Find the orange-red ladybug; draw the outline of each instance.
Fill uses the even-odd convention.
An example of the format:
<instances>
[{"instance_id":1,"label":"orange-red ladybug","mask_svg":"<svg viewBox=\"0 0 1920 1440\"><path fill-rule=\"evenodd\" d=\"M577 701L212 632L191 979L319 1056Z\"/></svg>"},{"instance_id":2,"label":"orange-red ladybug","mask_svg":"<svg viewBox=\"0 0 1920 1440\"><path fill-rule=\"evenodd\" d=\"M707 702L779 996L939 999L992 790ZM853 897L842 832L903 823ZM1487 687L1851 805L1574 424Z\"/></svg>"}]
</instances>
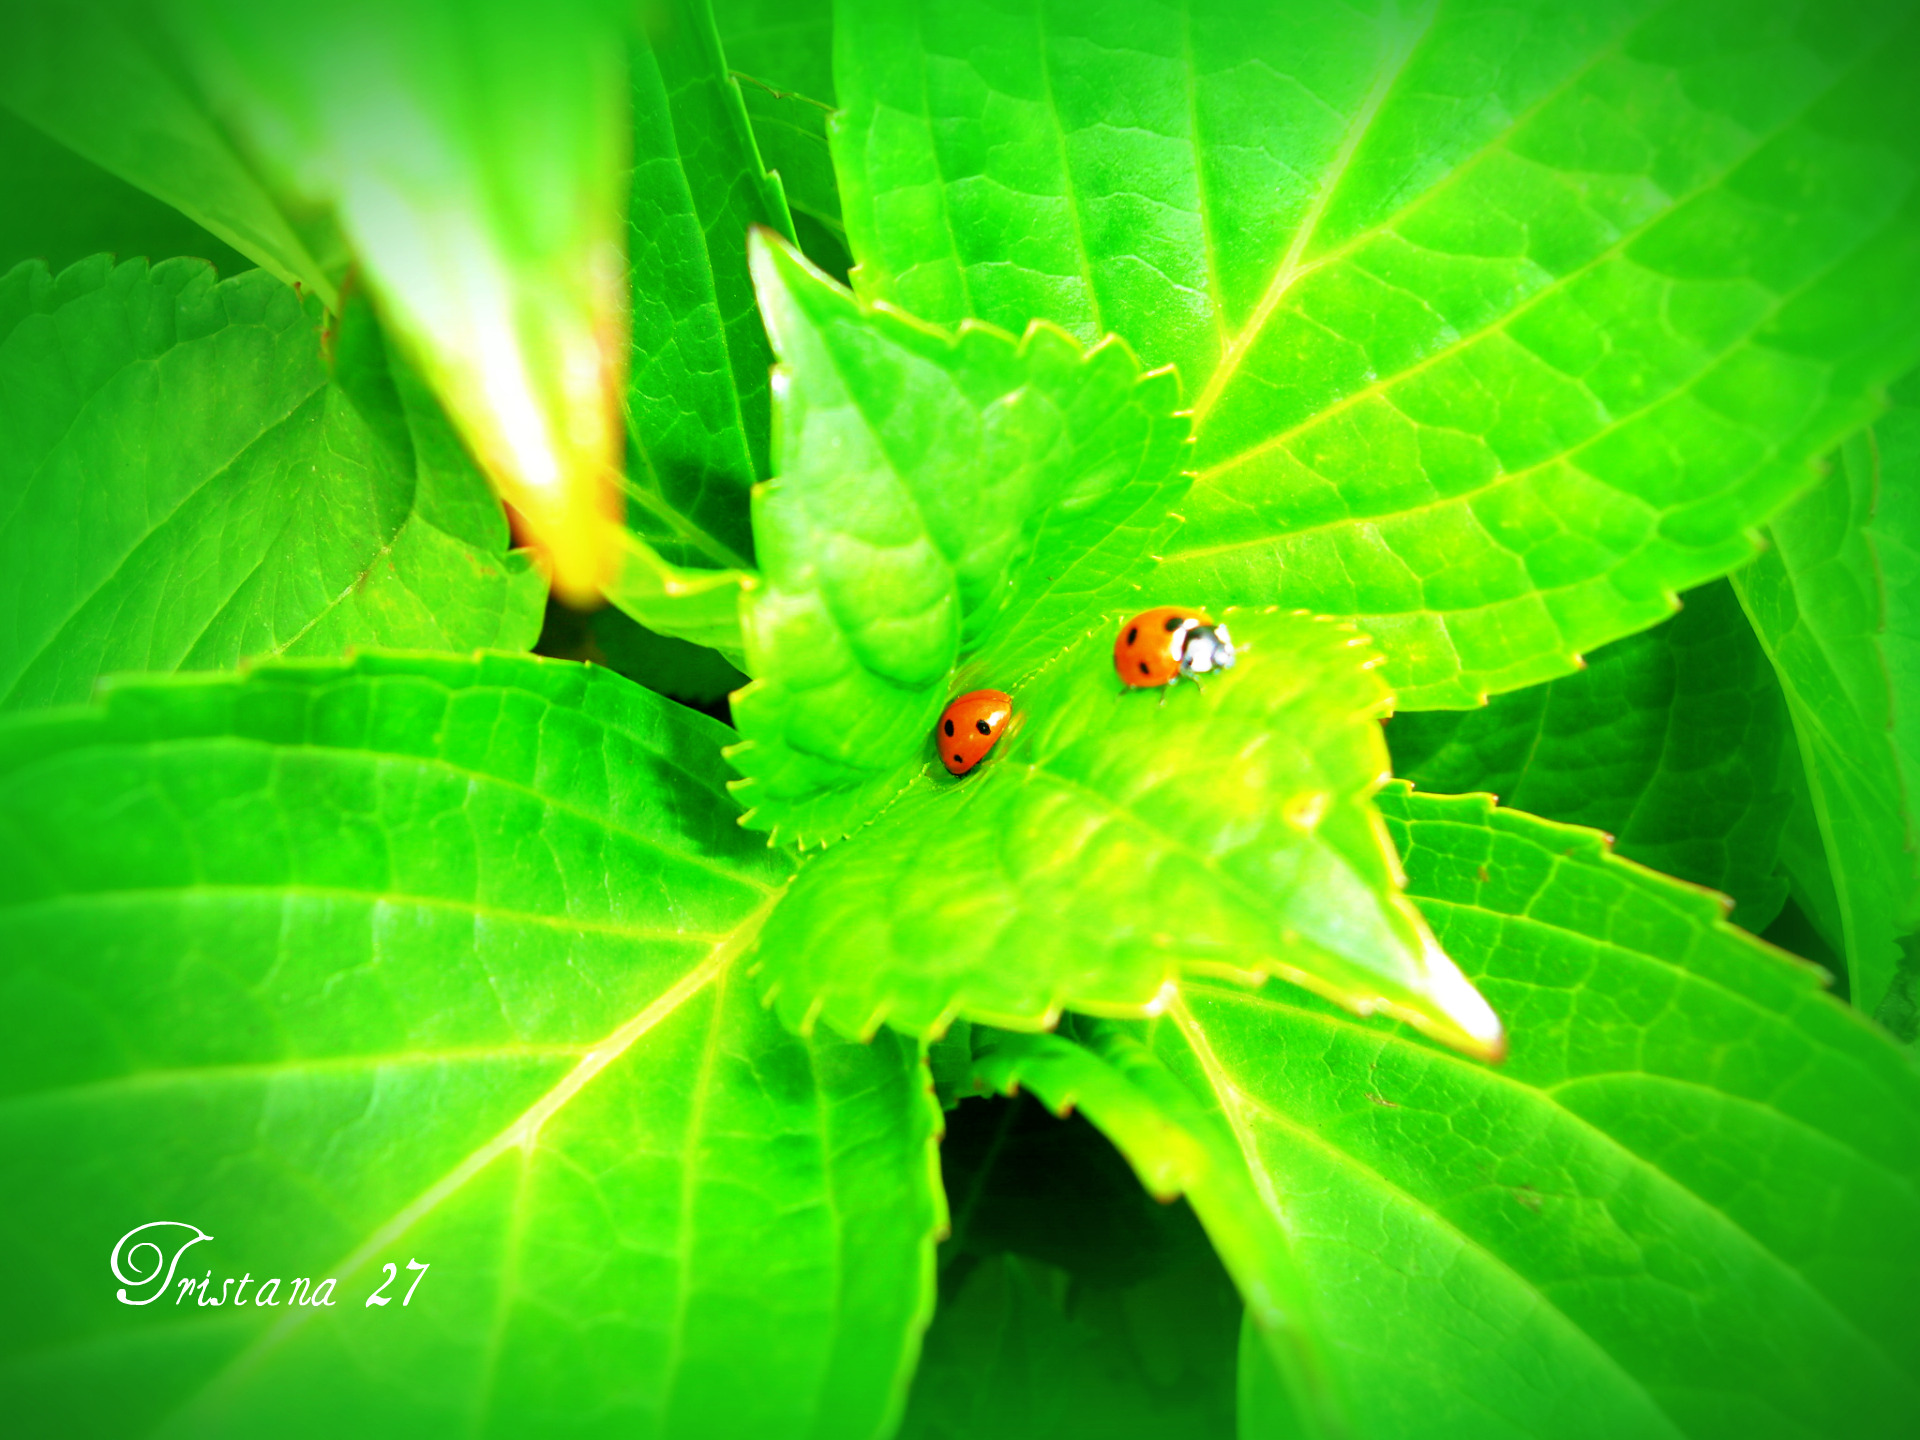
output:
<instances>
[{"instance_id":1,"label":"orange-red ladybug","mask_svg":"<svg viewBox=\"0 0 1920 1440\"><path fill-rule=\"evenodd\" d=\"M1147 610L1127 621L1120 630L1115 643L1114 664L1121 679L1128 687L1151 688L1166 686L1181 678L1227 669L1235 664L1235 651L1226 627L1216 623L1204 611L1168 606Z\"/></svg>"},{"instance_id":2,"label":"orange-red ladybug","mask_svg":"<svg viewBox=\"0 0 1920 1440\"><path fill-rule=\"evenodd\" d=\"M948 771L957 776L967 774L981 762L993 748L1004 731L1011 713L1011 699L1005 692L987 689L967 693L949 703L936 726L935 739L943 763Z\"/></svg>"}]
</instances>

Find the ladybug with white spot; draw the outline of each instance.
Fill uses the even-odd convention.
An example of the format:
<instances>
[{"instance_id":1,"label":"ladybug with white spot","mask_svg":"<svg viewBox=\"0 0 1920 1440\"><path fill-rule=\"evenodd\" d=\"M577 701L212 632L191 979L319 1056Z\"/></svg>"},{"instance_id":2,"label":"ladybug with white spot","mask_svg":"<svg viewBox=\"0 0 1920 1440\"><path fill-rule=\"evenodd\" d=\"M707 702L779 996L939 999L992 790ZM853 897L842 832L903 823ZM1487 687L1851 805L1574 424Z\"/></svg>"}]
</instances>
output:
<instances>
[{"instance_id":1,"label":"ladybug with white spot","mask_svg":"<svg viewBox=\"0 0 1920 1440\"><path fill-rule=\"evenodd\" d=\"M1200 610L1174 606L1152 608L1133 617L1120 628L1114 648L1114 667L1125 685L1132 688L1158 688L1171 685L1182 677L1191 678L1232 668L1236 654L1227 628Z\"/></svg>"}]
</instances>

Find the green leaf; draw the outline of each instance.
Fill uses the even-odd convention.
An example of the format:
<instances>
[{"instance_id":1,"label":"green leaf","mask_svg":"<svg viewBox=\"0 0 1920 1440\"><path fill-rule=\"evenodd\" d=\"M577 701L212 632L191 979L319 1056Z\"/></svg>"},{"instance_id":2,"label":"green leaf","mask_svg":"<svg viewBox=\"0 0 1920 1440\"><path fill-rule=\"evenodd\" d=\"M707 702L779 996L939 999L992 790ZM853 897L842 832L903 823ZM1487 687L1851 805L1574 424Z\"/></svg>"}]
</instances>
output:
<instances>
[{"instance_id":1,"label":"green leaf","mask_svg":"<svg viewBox=\"0 0 1920 1440\"><path fill-rule=\"evenodd\" d=\"M1799 761L1781 689L1729 585L1720 581L1687 593L1680 613L1667 623L1604 647L1580 674L1495 698L1481 711L1397 715L1387 728L1397 774L1429 792L1494 792L1508 807L1609 832L1619 855L1728 894L1737 902L1733 918L1755 934L1767 927L1785 899L1786 880L1775 868L1789 805L1790 770Z\"/></svg>"},{"instance_id":2,"label":"green leaf","mask_svg":"<svg viewBox=\"0 0 1920 1440\"><path fill-rule=\"evenodd\" d=\"M780 90L798 93L830 108L835 100L833 73L833 0L714 0L715 18L731 67Z\"/></svg>"},{"instance_id":3,"label":"green leaf","mask_svg":"<svg viewBox=\"0 0 1920 1440\"><path fill-rule=\"evenodd\" d=\"M747 261L747 233L757 224L791 235L791 223L779 182L765 175L736 85L728 77L711 17L701 0L678 0L658 7L647 40L633 46L634 173L628 207L634 350L628 384L629 522L670 561L734 569L751 563L748 491L768 473L771 352L757 311Z\"/></svg>"},{"instance_id":4,"label":"green leaf","mask_svg":"<svg viewBox=\"0 0 1920 1440\"><path fill-rule=\"evenodd\" d=\"M1609 856L1599 836L1465 799L1388 790L1380 799L1407 863L1408 882L1440 939L1508 1020L1514 1048L1499 1069L1470 1064L1407 1035L1359 1025L1333 1008L1276 985L1256 993L1191 981L1152 1037L1161 1056L1228 1124L1312 1284L1315 1320L1353 1409L1357 1436L1893 1436L1907 1433L1920 1392L1920 1334L1912 1310L1920 1253L1903 1239L1920 1223L1920 1071L1876 1030L1823 993L1819 974L1725 925L1712 898Z\"/></svg>"},{"instance_id":5,"label":"green leaf","mask_svg":"<svg viewBox=\"0 0 1920 1440\"><path fill-rule=\"evenodd\" d=\"M192 0L171 25L211 101L258 152L278 191L334 214L385 320L419 366L500 493L521 515L531 542L545 553L557 592L577 602L595 598L618 565L617 476L624 442L617 419L628 355L622 329L628 307L619 258L630 133L624 14L601 0L563 0L534 10L510 0L311 0L263 6L245 0Z\"/></svg>"},{"instance_id":6,"label":"green leaf","mask_svg":"<svg viewBox=\"0 0 1920 1440\"><path fill-rule=\"evenodd\" d=\"M791 207L821 225L843 246L845 238L839 195L828 142L828 121L834 110L831 0L718 0L716 16L728 61L738 81L762 156L780 176Z\"/></svg>"},{"instance_id":7,"label":"green leaf","mask_svg":"<svg viewBox=\"0 0 1920 1440\"><path fill-rule=\"evenodd\" d=\"M1265 1179L1239 1147L1235 1133L1188 1090L1137 1039L1118 1028L1095 1023L1074 1029L1075 1038L992 1033L977 1039L975 1072L979 1084L1011 1092L1016 1086L1028 1088L1060 1113L1076 1108L1104 1132L1134 1168L1146 1190L1163 1200L1186 1196L1247 1304L1246 1314L1267 1358L1324 1433L1344 1433L1346 1403L1333 1387L1311 1291L1284 1223L1278 1223Z\"/></svg>"},{"instance_id":8,"label":"green leaf","mask_svg":"<svg viewBox=\"0 0 1920 1440\"><path fill-rule=\"evenodd\" d=\"M33 1243L19 1277L33 1321L0 1334L0 1382L28 1429L122 1437L147 1433L534 1434L587 1422L596 1432L706 1438L721 1419L765 1436L879 1436L891 1427L932 1296L933 1237L943 1220L932 1145L939 1118L911 1044L795 1040L765 1013L736 962L780 892L782 858L735 826L718 751L726 729L599 669L509 656L465 660L373 654L352 662L264 667L246 676L113 685L103 705L18 718L0 730L0 1209ZM276 1309L118 1305L106 1259L117 1235L165 1217L212 1235L180 1268L196 1278L284 1277ZM410 1303L368 1309L385 1265L429 1264ZM333 1309L285 1304L296 1276L337 1279Z\"/></svg>"},{"instance_id":9,"label":"green leaf","mask_svg":"<svg viewBox=\"0 0 1920 1440\"><path fill-rule=\"evenodd\" d=\"M1486 5L1467 0L1375 7L1290 7L1253 22L1238 0L1197 0L1174 11L1145 0L971 0L933 7L849 0L837 12L835 159L862 298L889 300L937 324L972 315L1014 330L1039 316L1085 339L1115 330L1151 364L1175 362L1194 400L1196 480L1163 581L1216 603L1275 603L1353 617L1383 645L1402 708L1454 707L1573 670L1578 654L1662 619L1675 591L1733 569L1752 553L1748 531L1810 479L1804 463L1870 417L1873 392L1920 357L1920 18L1894 0L1833 15L1792 1Z\"/></svg>"},{"instance_id":10,"label":"green leaf","mask_svg":"<svg viewBox=\"0 0 1920 1440\"><path fill-rule=\"evenodd\" d=\"M300 285L334 309L349 257L329 216L275 193L212 108L179 46L148 0L42 0L9 10L6 46L0 50L0 102L92 163L159 199L289 284ZM153 259L179 252L165 247Z\"/></svg>"},{"instance_id":11,"label":"green leaf","mask_svg":"<svg viewBox=\"0 0 1920 1440\"><path fill-rule=\"evenodd\" d=\"M1124 1289L1084 1289L1058 1269L1010 1255L992 1257L970 1272L954 1299L935 1316L900 1437L906 1440L1076 1440L1093 1435L1105 1440L1224 1440L1232 1430L1234 1333L1239 1308L1229 1287L1221 1296L1205 1268L1164 1276Z\"/></svg>"},{"instance_id":12,"label":"green leaf","mask_svg":"<svg viewBox=\"0 0 1920 1440\"><path fill-rule=\"evenodd\" d=\"M1394 1013L1480 1054L1499 1050L1500 1024L1453 967L1399 891L1397 865L1369 798L1388 769L1377 719L1389 703L1361 640L1345 628L1297 614L1222 612L1243 652L1235 669L1165 696L1121 689L1112 672L1110 628L1104 624L1014 691L1015 722L982 769L956 781L923 754L922 774L871 825L807 865L762 935L758 958L776 1006L802 1028L821 1015L840 1030L866 1035L883 1022L914 1033L937 1032L955 1017L1027 1029L1049 1026L1064 1009L1139 1015L1165 1007L1179 982L1197 973L1285 977L1361 1010Z\"/></svg>"},{"instance_id":13,"label":"green leaf","mask_svg":"<svg viewBox=\"0 0 1920 1440\"><path fill-rule=\"evenodd\" d=\"M351 645L526 648L538 633L545 584L524 555L507 555L507 527L498 505L416 380L390 363L365 308L351 309L337 337L334 373L323 358L316 307L261 270L220 283L204 261L113 264L103 255L53 277L35 262L0 276L0 420L10 440L0 458L0 565L18 581L0 593L0 707L81 699L105 671L225 668L251 655L336 653Z\"/></svg>"},{"instance_id":14,"label":"green leaf","mask_svg":"<svg viewBox=\"0 0 1920 1440\"><path fill-rule=\"evenodd\" d=\"M10 201L0 212L0 274L21 260L40 259L56 272L82 259L104 251L126 258L188 255L209 260L228 276L253 264L225 242L178 211L106 171L0 106L0 190Z\"/></svg>"},{"instance_id":15,"label":"green leaf","mask_svg":"<svg viewBox=\"0 0 1920 1440\"><path fill-rule=\"evenodd\" d=\"M1773 520L1770 549L1734 578L1734 585L1785 691L1805 769L1811 811L1825 855L1839 927L1829 938L1844 945L1853 1002L1871 1015L1887 995L1900 955L1897 937L1920 926L1920 873L1902 747L1920 737L1920 677L1903 668L1901 691L1894 691L1886 644L1890 637L1905 667L1904 636L1889 636L1882 573L1906 588L1904 547L1920 539L1920 528L1903 535L1908 522L1920 519L1901 492L1920 480L1920 471L1877 477L1873 436L1864 433L1848 442L1823 483ZM1874 533L1876 491L1900 496ZM1801 885L1811 893L1822 887L1809 870L1809 847L1801 847ZM1892 541L1885 562L1878 551Z\"/></svg>"},{"instance_id":16,"label":"green leaf","mask_svg":"<svg viewBox=\"0 0 1920 1440\"><path fill-rule=\"evenodd\" d=\"M746 672L756 677L734 706L746 742L733 753L749 824L803 844L839 839L903 789L930 759L927 738L940 711L956 691L987 685L1012 691L1120 597L1133 595L1181 480L1186 430L1170 374L1142 376L1126 348L1110 343L1086 353L1052 327L1035 327L1021 341L981 325L949 337L893 312L868 310L784 246L759 233L752 256L764 314L782 364L775 383L775 479L755 494L754 526L764 582L743 592Z\"/></svg>"}]
</instances>

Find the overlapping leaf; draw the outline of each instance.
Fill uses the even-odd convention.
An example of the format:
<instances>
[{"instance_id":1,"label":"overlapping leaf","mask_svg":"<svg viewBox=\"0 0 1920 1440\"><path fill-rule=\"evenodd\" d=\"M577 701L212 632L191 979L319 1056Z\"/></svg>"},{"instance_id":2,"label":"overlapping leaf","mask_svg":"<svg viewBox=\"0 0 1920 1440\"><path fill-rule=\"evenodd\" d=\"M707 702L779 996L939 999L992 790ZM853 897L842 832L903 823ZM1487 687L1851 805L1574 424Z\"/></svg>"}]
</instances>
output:
<instances>
[{"instance_id":1,"label":"overlapping leaf","mask_svg":"<svg viewBox=\"0 0 1920 1440\"><path fill-rule=\"evenodd\" d=\"M1403 708L1454 707L1572 670L1578 653L1661 619L1674 591L1731 569L1750 555L1749 530L1810 478L1803 464L1870 416L1871 392L1914 361L1920 338L1920 19L1894 0L1832 16L1797 3L1431 3L1248 10L1233 0L962 3L930 8L852 0L837 11L837 165L859 288L941 324L974 315L1014 329L1043 316L1085 338L1116 330L1151 363L1175 361L1194 396L1197 478L1165 577L1184 592L1352 616L1383 645Z\"/></svg>"},{"instance_id":2,"label":"overlapping leaf","mask_svg":"<svg viewBox=\"0 0 1920 1440\"><path fill-rule=\"evenodd\" d=\"M300 285L334 309L348 257L331 218L274 191L216 113L150 0L43 0L9 10L5 46L0 49L0 102L108 172L164 201L288 283ZM0 256L0 264L29 257Z\"/></svg>"},{"instance_id":3,"label":"overlapping leaf","mask_svg":"<svg viewBox=\"0 0 1920 1440\"><path fill-rule=\"evenodd\" d=\"M11 201L0 213L0 274L22 260L41 259L55 272L102 251L124 258L189 256L211 260L221 274L230 276L253 265L229 245L180 212L100 167L13 114L0 101L0 189Z\"/></svg>"},{"instance_id":4,"label":"overlapping leaf","mask_svg":"<svg viewBox=\"0 0 1920 1440\"><path fill-rule=\"evenodd\" d=\"M619 566L614 489L622 448L617 408L625 388L624 281L618 261L627 115L623 13L602 0L567 0L535 10L504 0L309 0L261 7L243 0L190 0L168 9L167 26L214 105L258 153L278 192L332 212L388 322L410 351L502 495L519 511L563 595L594 598Z\"/></svg>"},{"instance_id":5,"label":"overlapping leaf","mask_svg":"<svg viewBox=\"0 0 1920 1440\"><path fill-rule=\"evenodd\" d=\"M1035 1029L1066 1009L1140 1015L1166 1005L1173 981L1196 971L1288 978L1364 1011L1387 1010L1480 1054L1499 1050L1500 1024L1449 962L1398 890L1397 868L1369 798L1387 769L1377 719L1388 703L1362 640L1345 629L1295 613L1226 614L1245 653L1235 670L1158 702L1151 692L1118 693L1107 626L1071 647L1014 693L1015 723L985 766L957 782L938 767L923 736L922 774L875 822L807 866L763 934L758 958L781 1013L804 1027L818 1017L859 1035L884 1022L919 1034L959 1017Z\"/></svg>"},{"instance_id":6,"label":"overlapping leaf","mask_svg":"<svg viewBox=\"0 0 1920 1440\"><path fill-rule=\"evenodd\" d=\"M1920 689L1908 663L1914 621L1910 585L1900 564L1920 537L1915 508L1904 492L1920 481L1920 467L1880 480L1871 433L1850 441L1821 485L1774 519L1769 550L1734 578L1736 588L1785 690L1804 762L1811 811L1832 888L1839 933L1826 937L1846 955L1853 1000L1871 1014L1886 996L1899 963L1898 937L1920 926L1920 874L1904 750L1920 732ZM1901 596L1902 634L1894 638L1891 656L1883 573ZM1801 888L1824 889L1826 878L1806 873L1820 858L1804 846L1799 860ZM1876 493L1894 496L1884 518L1876 519ZM1891 456L1897 466L1912 463L1897 438ZM1890 660L1902 667L1896 690Z\"/></svg>"},{"instance_id":7,"label":"overlapping leaf","mask_svg":"<svg viewBox=\"0 0 1920 1440\"><path fill-rule=\"evenodd\" d=\"M316 306L261 270L219 283L204 261L113 264L103 255L54 276L32 263L0 277L0 423L9 439L0 453L0 564L14 580L0 592L0 707L82 699L102 672L230 667L244 656L335 653L352 644L525 648L537 636L545 586L524 555L507 555L507 522L420 383L390 362L364 308L351 311L336 339L332 373L322 353Z\"/></svg>"},{"instance_id":8,"label":"overlapping leaf","mask_svg":"<svg viewBox=\"0 0 1920 1440\"><path fill-rule=\"evenodd\" d=\"M910 1044L795 1040L765 1013L736 962L779 892L781 859L734 825L718 751L723 728L605 672L559 662L368 655L351 664L267 667L243 677L113 686L103 706L17 718L0 732L0 1182L7 1223L35 1237L20 1284L39 1299L31 1324L0 1337L0 1368L15 1423L68 1435L537 1433L584 1424L625 1434L707 1437L721 1421L765 1436L878 1436L891 1427L930 1299L933 1233L942 1220L930 1145L938 1117ZM194 1277L287 1277L272 1305L116 1304L106 1255L127 1228L158 1218L185 1220L215 1238L192 1253ZM410 1303L367 1308L383 1266L430 1265ZM287 1305L293 1276L338 1281L332 1308Z\"/></svg>"},{"instance_id":9,"label":"overlapping leaf","mask_svg":"<svg viewBox=\"0 0 1920 1440\"><path fill-rule=\"evenodd\" d=\"M1710 897L1609 857L1597 836L1464 799L1393 790L1380 799L1408 867L1408 883L1443 943L1510 1022L1514 1049L1501 1068L1479 1066L1276 985L1258 993L1189 981L1169 1016L1145 1027L1088 1022L1072 1065L1083 1094L1130 1079L1130 1102L1112 1123L1086 1105L1123 1148L1171 1166L1186 1133L1246 1168L1264 1213L1312 1292L1307 1316L1358 1435L1742 1436L1760 1433L1893 1436L1905 1432L1916 1400L1918 1336L1906 1301L1920 1275L1920 1254L1902 1239L1920 1218L1920 1073L1884 1038L1822 993L1818 974L1724 925ZM1204 1125L1180 1116L1195 1101L1212 1111ZM1225 1255L1235 1241L1201 1210ZM1140 1059L1149 1040L1164 1072Z\"/></svg>"},{"instance_id":10,"label":"overlapping leaf","mask_svg":"<svg viewBox=\"0 0 1920 1440\"><path fill-rule=\"evenodd\" d=\"M733 753L749 823L802 843L833 840L855 828L923 766L931 724L954 693L975 684L1009 688L1082 632L1103 604L1131 588L1180 488L1186 427L1171 374L1142 375L1124 347L1109 343L1086 353L1057 330L1038 326L1020 340L979 325L949 337L890 311L870 311L775 240L759 234L753 258L762 308L783 366L775 384L775 480L755 494L754 528L764 582L743 596L747 672L757 679L734 704L745 743Z\"/></svg>"},{"instance_id":11,"label":"overlapping leaf","mask_svg":"<svg viewBox=\"0 0 1920 1440\"><path fill-rule=\"evenodd\" d=\"M1786 877L1778 870L1780 838L1789 808L1790 772L1800 762L1780 686L1728 584L1719 582L1688 592L1675 619L1599 650L1580 674L1495 698L1480 712L1416 712L1395 717L1387 729L1397 774L1438 793L1492 792L1511 808L1609 832L1620 855L1733 896L1737 923L1756 933L1768 926L1785 898Z\"/></svg>"},{"instance_id":12,"label":"overlapping leaf","mask_svg":"<svg viewBox=\"0 0 1920 1440\"><path fill-rule=\"evenodd\" d=\"M844 227L826 132L833 105L831 0L722 0L714 7L729 65L741 81L742 95L761 151L770 168L778 172L796 215L804 215L844 246Z\"/></svg>"},{"instance_id":13,"label":"overlapping leaf","mask_svg":"<svg viewBox=\"0 0 1920 1440\"><path fill-rule=\"evenodd\" d=\"M728 78L710 13L695 0L656 7L645 43L633 47L634 171L629 203L628 255L633 307L633 352L628 388L630 522L669 562L736 569L752 561L747 491L768 473L771 353L760 321L747 264L747 233L756 224L792 234L781 186L763 172L736 85Z\"/></svg>"}]
</instances>

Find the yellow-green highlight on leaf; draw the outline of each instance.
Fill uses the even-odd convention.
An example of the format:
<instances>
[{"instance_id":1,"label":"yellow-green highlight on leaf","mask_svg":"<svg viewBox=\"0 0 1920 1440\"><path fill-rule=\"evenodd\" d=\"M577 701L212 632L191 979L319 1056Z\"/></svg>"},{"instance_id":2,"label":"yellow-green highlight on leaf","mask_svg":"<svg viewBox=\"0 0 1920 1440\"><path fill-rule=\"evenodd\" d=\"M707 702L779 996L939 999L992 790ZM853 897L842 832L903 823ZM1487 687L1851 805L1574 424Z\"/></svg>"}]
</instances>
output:
<instances>
[{"instance_id":1,"label":"yellow-green highlight on leaf","mask_svg":"<svg viewBox=\"0 0 1920 1440\"><path fill-rule=\"evenodd\" d=\"M162 200L281 279L309 291L329 309L336 309L349 257L331 217L280 192L262 176L255 157L219 116L152 0L38 0L8 9L5 46L0 48L0 103L101 168ZM30 257L0 255L0 264Z\"/></svg>"},{"instance_id":2,"label":"yellow-green highlight on leaf","mask_svg":"<svg viewBox=\"0 0 1920 1440\"><path fill-rule=\"evenodd\" d=\"M864 306L779 240L760 230L751 245L763 313L781 363L774 382L774 478L754 493L754 534L762 581L742 595L746 672L757 678L734 701L743 743L729 754L744 778L736 789L750 825L805 846L848 835L909 783L928 757L927 736L945 703L964 688L1009 688L1079 637L1118 596L1135 596L1184 482L1187 427L1171 372L1142 373L1126 346L1113 342L1085 350L1053 326L1033 326L1021 340L979 323L941 332L890 309Z\"/></svg>"},{"instance_id":3,"label":"yellow-green highlight on leaf","mask_svg":"<svg viewBox=\"0 0 1920 1440\"><path fill-rule=\"evenodd\" d=\"M791 1036L762 1006L739 961L781 893L785 858L739 828L725 790L724 727L594 666L502 656L384 655L113 685L95 705L6 718L0 736L0 1218L35 1237L29 1283L47 1302L35 1326L0 1336L0 1379L16 1429L81 1436L285 1432L289 1394L303 1397L298 1424L314 1434L540 1434L589 1413L625 1434L707 1440L725 1420L764 1436L882 1437L896 1421L932 1302L935 1237L945 1225L934 1141L941 1121L916 1046L886 1035L871 1045ZM115 1305L102 1248L158 1206L216 1237L195 1259L221 1275L337 1277L335 1309ZM364 1307L385 1263L431 1265L409 1306Z\"/></svg>"},{"instance_id":4,"label":"yellow-green highlight on leaf","mask_svg":"<svg viewBox=\"0 0 1920 1440\"><path fill-rule=\"evenodd\" d=\"M507 519L424 385L394 358L364 303L347 307L324 354L319 306L261 269L219 283L205 261L121 262L99 255L55 275L31 262L0 276L0 562L0 709L80 701L106 672L224 669L253 657L334 655L354 646L527 649L539 634L546 587L525 553L509 553Z\"/></svg>"},{"instance_id":5,"label":"yellow-green highlight on leaf","mask_svg":"<svg viewBox=\"0 0 1920 1440\"><path fill-rule=\"evenodd\" d=\"M620 411L627 361L621 243L627 112L625 33L620 9L597 0L567 0L533 9L505 0L305 0L261 7L246 0L188 0L173 17L173 30L212 101L246 139L282 192L334 213L385 319L434 388L501 495L521 515L560 595L579 602L596 597L617 566Z\"/></svg>"},{"instance_id":6,"label":"yellow-green highlight on leaf","mask_svg":"<svg viewBox=\"0 0 1920 1440\"><path fill-rule=\"evenodd\" d=\"M1920 755L1920 680L1911 663L1915 610L1906 563L1920 542L1920 525L1910 495L1920 483L1920 464L1902 426L1912 427L1911 415L1895 410L1886 472L1872 430L1850 438L1819 485L1772 520L1767 551L1734 577L1734 586L1787 695L1821 856L1795 849L1796 885L1809 896L1808 914L1825 919L1829 884L1839 932L1823 936L1846 959L1852 1000L1870 1015L1886 1000L1901 960L1900 938L1920 928L1920 860L1913 806L1914 755ZM1888 594L1900 596L1898 628L1889 628Z\"/></svg>"},{"instance_id":7,"label":"yellow-green highlight on leaf","mask_svg":"<svg viewBox=\"0 0 1920 1440\"><path fill-rule=\"evenodd\" d=\"M937 1033L955 1018L1029 1030L1050 1027L1065 1009L1120 1016L1159 1013L1193 974L1227 975L1250 985L1272 975L1332 997L1357 1012L1393 1014L1473 1054L1496 1057L1505 1045L1499 1020L1453 965L1401 891L1398 865L1370 798L1388 773L1379 720L1389 703L1366 642L1348 628L1297 613L1221 611L1242 651L1234 670L1169 692L1122 691L1110 658L1120 610L1012 692L1016 719L987 762L965 778L947 776L924 736L917 777L872 823L805 866L763 935L757 958L769 995L789 1022L808 1029L816 1019L861 1036L884 1023L915 1034Z\"/></svg>"},{"instance_id":8,"label":"yellow-green highlight on leaf","mask_svg":"<svg viewBox=\"0 0 1920 1440\"><path fill-rule=\"evenodd\" d=\"M1163 577L1217 603L1278 603L1352 618L1382 646L1401 708L1457 708L1574 670L1582 653L1660 620L1678 592L1736 568L1753 554L1753 528L1813 479L1806 463L1872 417L1874 392L1920 359L1920 16L1901 0L1848 7L1844 23L1798 0L1598 0L1246 7L1242 0L961 0L936 6L846 0L835 9L836 162L857 290L944 325L974 316L1013 330L1042 317L1086 340L1118 332L1151 364L1175 363L1194 405L1196 479Z\"/></svg>"}]
</instances>

